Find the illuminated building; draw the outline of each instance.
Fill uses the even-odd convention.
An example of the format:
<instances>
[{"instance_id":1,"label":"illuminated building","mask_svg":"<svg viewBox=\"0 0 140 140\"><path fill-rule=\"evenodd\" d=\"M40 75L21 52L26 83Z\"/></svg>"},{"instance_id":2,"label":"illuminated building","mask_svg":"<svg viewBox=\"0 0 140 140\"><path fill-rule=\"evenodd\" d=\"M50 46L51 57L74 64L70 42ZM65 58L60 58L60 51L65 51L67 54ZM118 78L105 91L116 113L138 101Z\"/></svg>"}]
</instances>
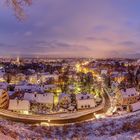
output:
<instances>
[{"instance_id":1,"label":"illuminated building","mask_svg":"<svg viewBox=\"0 0 140 140\"><path fill-rule=\"evenodd\" d=\"M8 110L19 112L24 114L28 114L30 109L30 102L26 100L22 100L10 99L9 101L9 105Z\"/></svg>"},{"instance_id":2,"label":"illuminated building","mask_svg":"<svg viewBox=\"0 0 140 140\"><path fill-rule=\"evenodd\" d=\"M31 75L27 78L29 79L28 82L32 84L37 84L38 82L38 75L36 74L32 74L34 75Z\"/></svg>"}]
</instances>

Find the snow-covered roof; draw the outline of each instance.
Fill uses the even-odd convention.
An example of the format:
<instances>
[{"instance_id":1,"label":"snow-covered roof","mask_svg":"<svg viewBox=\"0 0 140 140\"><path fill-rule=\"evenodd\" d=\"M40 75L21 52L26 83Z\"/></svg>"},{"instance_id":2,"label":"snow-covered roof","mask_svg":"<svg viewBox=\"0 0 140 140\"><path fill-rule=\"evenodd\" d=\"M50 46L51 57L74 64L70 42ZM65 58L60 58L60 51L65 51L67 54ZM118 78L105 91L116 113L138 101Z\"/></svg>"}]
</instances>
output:
<instances>
[{"instance_id":1,"label":"snow-covered roof","mask_svg":"<svg viewBox=\"0 0 140 140\"><path fill-rule=\"evenodd\" d=\"M59 76L56 74L44 73L41 73L42 76L51 77Z\"/></svg>"},{"instance_id":2,"label":"snow-covered roof","mask_svg":"<svg viewBox=\"0 0 140 140\"><path fill-rule=\"evenodd\" d=\"M114 71L113 70L112 75L116 75L120 72L117 71Z\"/></svg>"},{"instance_id":3,"label":"snow-covered roof","mask_svg":"<svg viewBox=\"0 0 140 140\"><path fill-rule=\"evenodd\" d=\"M69 85L69 89L71 89L71 90L75 89L75 85Z\"/></svg>"},{"instance_id":4,"label":"snow-covered roof","mask_svg":"<svg viewBox=\"0 0 140 140\"><path fill-rule=\"evenodd\" d=\"M124 98L127 98L131 96L138 96L139 94L138 90L137 92L135 88L129 88L125 90L123 90L122 88L121 93Z\"/></svg>"},{"instance_id":5,"label":"snow-covered roof","mask_svg":"<svg viewBox=\"0 0 140 140\"><path fill-rule=\"evenodd\" d=\"M30 104L28 100L22 100L10 99L9 101L9 105L8 109L10 110L14 110L19 111L24 110L29 111L30 107Z\"/></svg>"},{"instance_id":6,"label":"snow-covered roof","mask_svg":"<svg viewBox=\"0 0 140 140\"><path fill-rule=\"evenodd\" d=\"M77 94L76 97L77 100L84 100L89 99L93 99L95 97L91 94L85 93L79 93L81 94Z\"/></svg>"},{"instance_id":7,"label":"snow-covered roof","mask_svg":"<svg viewBox=\"0 0 140 140\"><path fill-rule=\"evenodd\" d=\"M0 88L3 89L7 89L8 83L6 82L0 82Z\"/></svg>"},{"instance_id":8,"label":"snow-covered roof","mask_svg":"<svg viewBox=\"0 0 140 140\"><path fill-rule=\"evenodd\" d=\"M82 108L83 105L84 108L89 106L90 107L95 107L96 103L94 99L94 96L90 94L77 94L76 97L77 102L77 106L78 108Z\"/></svg>"},{"instance_id":9,"label":"snow-covered roof","mask_svg":"<svg viewBox=\"0 0 140 140\"><path fill-rule=\"evenodd\" d=\"M28 76L30 78L37 78L38 75L37 74L33 74Z\"/></svg>"},{"instance_id":10,"label":"snow-covered roof","mask_svg":"<svg viewBox=\"0 0 140 140\"><path fill-rule=\"evenodd\" d=\"M15 76L26 76L26 75L22 73L19 73Z\"/></svg>"},{"instance_id":11,"label":"snow-covered roof","mask_svg":"<svg viewBox=\"0 0 140 140\"><path fill-rule=\"evenodd\" d=\"M25 93L24 95L24 99L27 100L31 101L35 101L39 103L52 104L53 103L53 99L54 95L53 93L42 94L34 93Z\"/></svg>"},{"instance_id":12,"label":"snow-covered roof","mask_svg":"<svg viewBox=\"0 0 140 140\"><path fill-rule=\"evenodd\" d=\"M20 89L24 90L27 89L27 90L30 89L38 89L39 87L39 85L34 85L36 84L32 85L34 84L25 84L21 85L17 85L15 86L15 90Z\"/></svg>"},{"instance_id":13,"label":"snow-covered roof","mask_svg":"<svg viewBox=\"0 0 140 140\"><path fill-rule=\"evenodd\" d=\"M115 77L122 77L126 76L127 73L125 72L120 72L122 73L116 72L112 72L112 75L110 76Z\"/></svg>"},{"instance_id":14,"label":"snow-covered roof","mask_svg":"<svg viewBox=\"0 0 140 140\"><path fill-rule=\"evenodd\" d=\"M16 84L15 89L31 89L32 87L33 86L25 85L17 85Z\"/></svg>"},{"instance_id":15,"label":"snow-covered roof","mask_svg":"<svg viewBox=\"0 0 140 140\"><path fill-rule=\"evenodd\" d=\"M65 97L66 97L70 98L70 94L62 93L59 95L59 100L60 100Z\"/></svg>"},{"instance_id":16,"label":"snow-covered roof","mask_svg":"<svg viewBox=\"0 0 140 140\"><path fill-rule=\"evenodd\" d=\"M77 104L78 108L81 108L83 106L87 106L87 108L89 104L89 107L95 107L96 105L96 103L94 99L92 98L88 98L90 99L82 100L77 100Z\"/></svg>"},{"instance_id":17,"label":"snow-covered roof","mask_svg":"<svg viewBox=\"0 0 140 140\"><path fill-rule=\"evenodd\" d=\"M131 106L133 111L138 110L140 109L140 102L138 102L131 104Z\"/></svg>"},{"instance_id":18,"label":"snow-covered roof","mask_svg":"<svg viewBox=\"0 0 140 140\"><path fill-rule=\"evenodd\" d=\"M54 84L50 84L48 85L44 85L44 88L54 88L58 87Z\"/></svg>"},{"instance_id":19,"label":"snow-covered roof","mask_svg":"<svg viewBox=\"0 0 140 140\"><path fill-rule=\"evenodd\" d=\"M107 74L108 70L101 70L101 74Z\"/></svg>"}]
</instances>

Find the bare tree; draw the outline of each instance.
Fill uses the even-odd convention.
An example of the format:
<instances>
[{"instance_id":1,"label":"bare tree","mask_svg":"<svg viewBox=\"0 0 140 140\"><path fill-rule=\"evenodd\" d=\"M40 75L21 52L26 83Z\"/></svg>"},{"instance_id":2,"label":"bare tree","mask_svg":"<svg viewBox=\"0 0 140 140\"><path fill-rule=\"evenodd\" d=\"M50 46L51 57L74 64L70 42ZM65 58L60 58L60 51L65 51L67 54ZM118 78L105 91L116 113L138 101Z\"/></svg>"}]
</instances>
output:
<instances>
[{"instance_id":1,"label":"bare tree","mask_svg":"<svg viewBox=\"0 0 140 140\"><path fill-rule=\"evenodd\" d=\"M32 0L5 0L7 5L13 8L14 10L15 16L20 20L22 20L26 18L26 15L24 11L24 6L27 6L25 5L30 6L32 4Z\"/></svg>"}]
</instances>

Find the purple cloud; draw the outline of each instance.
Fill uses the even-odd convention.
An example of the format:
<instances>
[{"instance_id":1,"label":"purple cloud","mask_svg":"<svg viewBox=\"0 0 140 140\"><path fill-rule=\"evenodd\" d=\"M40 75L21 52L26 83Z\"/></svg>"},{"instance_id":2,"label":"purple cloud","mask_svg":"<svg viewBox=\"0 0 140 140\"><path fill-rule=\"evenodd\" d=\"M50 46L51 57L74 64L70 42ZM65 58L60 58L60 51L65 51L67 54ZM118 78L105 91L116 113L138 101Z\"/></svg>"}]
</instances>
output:
<instances>
[{"instance_id":1,"label":"purple cloud","mask_svg":"<svg viewBox=\"0 0 140 140\"><path fill-rule=\"evenodd\" d=\"M105 0L69 0L44 0L40 1L34 1L31 7L25 8L28 18L25 22L19 22L14 16L12 10L5 6L0 1L0 41L8 45L0 45L1 50L0 55L6 55L9 48L10 48L9 54L15 54L15 52L19 54L37 54L37 53L45 55L49 54L70 55L76 55L74 51L78 51L78 55L85 56L101 57L106 56L110 56L115 53L122 56L119 52L125 53L126 51L130 52L139 50L140 43L139 38L140 32L139 28L140 22L139 16L140 10L139 8L140 2L139 0L135 0L135 2L126 0L109 0L103 1ZM7 44L15 44L14 47L11 47Z\"/></svg>"}]
</instances>

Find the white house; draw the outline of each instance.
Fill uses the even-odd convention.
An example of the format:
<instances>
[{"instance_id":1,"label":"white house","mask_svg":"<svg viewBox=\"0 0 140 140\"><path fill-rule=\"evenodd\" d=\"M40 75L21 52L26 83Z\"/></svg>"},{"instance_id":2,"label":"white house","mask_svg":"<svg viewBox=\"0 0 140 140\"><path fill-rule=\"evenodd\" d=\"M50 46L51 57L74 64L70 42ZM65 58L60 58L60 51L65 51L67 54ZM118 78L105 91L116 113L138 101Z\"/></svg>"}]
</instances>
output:
<instances>
[{"instance_id":1,"label":"white house","mask_svg":"<svg viewBox=\"0 0 140 140\"><path fill-rule=\"evenodd\" d=\"M59 77L58 75L54 74L45 73L41 73L40 75L40 79L42 82L46 82L47 79L54 78L55 81L57 81Z\"/></svg>"},{"instance_id":2,"label":"white house","mask_svg":"<svg viewBox=\"0 0 140 140\"><path fill-rule=\"evenodd\" d=\"M9 101L9 105L8 110L19 112L24 114L28 114L30 109L30 102L28 100L24 100L10 99Z\"/></svg>"},{"instance_id":3,"label":"white house","mask_svg":"<svg viewBox=\"0 0 140 140\"><path fill-rule=\"evenodd\" d=\"M105 75L104 74L106 75L108 72L108 71L104 69L105 70L101 70L101 75Z\"/></svg>"},{"instance_id":4,"label":"white house","mask_svg":"<svg viewBox=\"0 0 140 140\"><path fill-rule=\"evenodd\" d=\"M49 107L52 107L54 102L54 94L52 93L43 94L33 93L25 93L24 96L24 100L32 101L33 102L37 103L44 104Z\"/></svg>"},{"instance_id":5,"label":"white house","mask_svg":"<svg viewBox=\"0 0 140 140\"><path fill-rule=\"evenodd\" d=\"M94 99L94 96L90 94L84 94L80 93L82 94L77 94L76 96L77 104L77 108L80 109L91 108L96 106L96 103Z\"/></svg>"},{"instance_id":6,"label":"white house","mask_svg":"<svg viewBox=\"0 0 140 140\"><path fill-rule=\"evenodd\" d=\"M140 96L138 91L134 88L127 88L129 89L124 89L120 90L116 93L116 97L118 101L118 104L121 105L127 105L135 103L139 100Z\"/></svg>"},{"instance_id":7,"label":"white house","mask_svg":"<svg viewBox=\"0 0 140 140\"><path fill-rule=\"evenodd\" d=\"M130 105L130 107L131 111L135 111L140 110L140 102L137 102Z\"/></svg>"},{"instance_id":8,"label":"white house","mask_svg":"<svg viewBox=\"0 0 140 140\"><path fill-rule=\"evenodd\" d=\"M48 85L44 85L43 88L45 90L54 90L58 87L54 84L50 84Z\"/></svg>"},{"instance_id":9,"label":"white house","mask_svg":"<svg viewBox=\"0 0 140 140\"><path fill-rule=\"evenodd\" d=\"M38 85L32 84L22 84L20 85L21 84L15 86L15 91L28 91L29 90L33 92L37 90L40 90L42 88Z\"/></svg>"}]
</instances>

